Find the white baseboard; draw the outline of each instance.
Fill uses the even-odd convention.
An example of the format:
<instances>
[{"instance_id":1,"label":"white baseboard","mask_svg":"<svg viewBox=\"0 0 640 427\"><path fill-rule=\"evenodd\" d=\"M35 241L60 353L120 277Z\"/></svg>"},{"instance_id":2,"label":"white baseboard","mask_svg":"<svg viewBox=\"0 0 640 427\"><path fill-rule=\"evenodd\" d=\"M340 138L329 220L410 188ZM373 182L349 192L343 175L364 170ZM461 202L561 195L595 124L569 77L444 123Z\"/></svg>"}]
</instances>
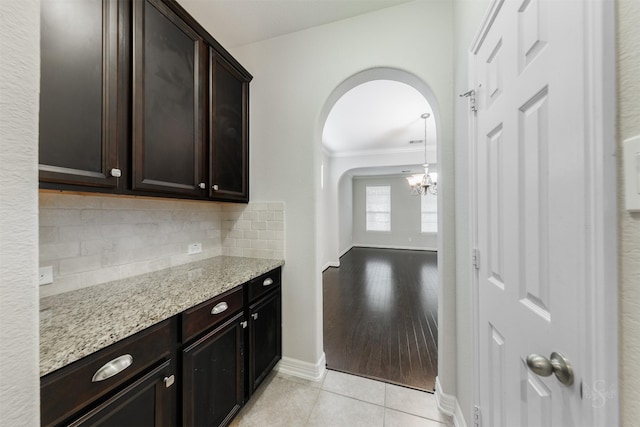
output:
<instances>
[{"instance_id":1,"label":"white baseboard","mask_svg":"<svg viewBox=\"0 0 640 427\"><path fill-rule=\"evenodd\" d=\"M414 250L437 252L437 248L428 248L424 247L406 246L388 245L384 245L364 244L358 243L353 245L353 247L377 248L388 249Z\"/></svg>"},{"instance_id":2,"label":"white baseboard","mask_svg":"<svg viewBox=\"0 0 640 427\"><path fill-rule=\"evenodd\" d=\"M355 246L352 245L348 247L342 251L341 252L339 255L339 259L341 257L349 251Z\"/></svg>"},{"instance_id":3,"label":"white baseboard","mask_svg":"<svg viewBox=\"0 0 640 427\"><path fill-rule=\"evenodd\" d=\"M467 427L467 425L463 414L456 397L445 393L443 391L438 377L436 377L436 389L435 396L438 409L443 413L453 418L454 427Z\"/></svg>"},{"instance_id":4,"label":"white baseboard","mask_svg":"<svg viewBox=\"0 0 640 427\"><path fill-rule=\"evenodd\" d=\"M340 262L332 261L330 262L328 262L323 266L321 271L325 271L327 268L332 267L340 267Z\"/></svg>"},{"instance_id":5,"label":"white baseboard","mask_svg":"<svg viewBox=\"0 0 640 427\"><path fill-rule=\"evenodd\" d=\"M283 357L275 368L279 372L288 375L312 381L321 381L326 372L326 361L324 352L323 352L320 359L315 364L287 357Z\"/></svg>"}]
</instances>

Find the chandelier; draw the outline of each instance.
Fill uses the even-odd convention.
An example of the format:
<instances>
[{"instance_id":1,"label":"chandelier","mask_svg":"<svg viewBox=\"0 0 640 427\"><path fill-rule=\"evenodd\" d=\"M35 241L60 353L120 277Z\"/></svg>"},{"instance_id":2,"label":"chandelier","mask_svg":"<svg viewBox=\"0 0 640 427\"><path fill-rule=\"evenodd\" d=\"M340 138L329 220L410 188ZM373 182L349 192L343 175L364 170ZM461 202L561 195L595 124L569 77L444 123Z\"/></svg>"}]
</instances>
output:
<instances>
[{"instance_id":1,"label":"chandelier","mask_svg":"<svg viewBox=\"0 0 640 427\"><path fill-rule=\"evenodd\" d=\"M427 162L427 130L426 132L427 124L427 120L430 116L430 113L425 113L420 116L424 119L424 162L423 166L424 170L424 174L414 174L406 178L410 186L411 194L418 195L437 194L437 173L429 174L429 168Z\"/></svg>"}]
</instances>

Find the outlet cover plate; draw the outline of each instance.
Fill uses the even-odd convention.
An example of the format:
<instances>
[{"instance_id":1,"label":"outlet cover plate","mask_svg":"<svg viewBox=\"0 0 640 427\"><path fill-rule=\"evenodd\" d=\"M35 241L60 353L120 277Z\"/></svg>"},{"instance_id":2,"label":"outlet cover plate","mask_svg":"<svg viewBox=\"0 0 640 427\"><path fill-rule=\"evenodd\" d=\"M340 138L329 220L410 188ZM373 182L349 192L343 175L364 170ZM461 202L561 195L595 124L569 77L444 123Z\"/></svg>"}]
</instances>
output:
<instances>
[{"instance_id":1,"label":"outlet cover plate","mask_svg":"<svg viewBox=\"0 0 640 427\"><path fill-rule=\"evenodd\" d=\"M194 254L201 253L202 251L202 246L200 242L196 242L198 243L193 243L188 245L188 252L187 252L189 255Z\"/></svg>"},{"instance_id":2,"label":"outlet cover plate","mask_svg":"<svg viewBox=\"0 0 640 427\"><path fill-rule=\"evenodd\" d=\"M52 266L46 266L44 267L40 267L39 270L39 284L40 286L49 284L53 283L53 273Z\"/></svg>"}]
</instances>

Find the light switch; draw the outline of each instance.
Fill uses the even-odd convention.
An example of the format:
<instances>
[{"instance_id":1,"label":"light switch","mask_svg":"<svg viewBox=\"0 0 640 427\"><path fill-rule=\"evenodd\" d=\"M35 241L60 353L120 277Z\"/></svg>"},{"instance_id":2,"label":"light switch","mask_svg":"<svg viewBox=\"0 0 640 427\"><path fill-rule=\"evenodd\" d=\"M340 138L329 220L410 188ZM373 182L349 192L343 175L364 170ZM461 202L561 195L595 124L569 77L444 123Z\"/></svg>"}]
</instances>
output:
<instances>
[{"instance_id":1,"label":"light switch","mask_svg":"<svg viewBox=\"0 0 640 427\"><path fill-rule=\"evenodd\" d=\"M626 209L629 211L640 211L640 135L623 141L624 157L625 191L625 199Z\"/></svg>"}]
</instances>

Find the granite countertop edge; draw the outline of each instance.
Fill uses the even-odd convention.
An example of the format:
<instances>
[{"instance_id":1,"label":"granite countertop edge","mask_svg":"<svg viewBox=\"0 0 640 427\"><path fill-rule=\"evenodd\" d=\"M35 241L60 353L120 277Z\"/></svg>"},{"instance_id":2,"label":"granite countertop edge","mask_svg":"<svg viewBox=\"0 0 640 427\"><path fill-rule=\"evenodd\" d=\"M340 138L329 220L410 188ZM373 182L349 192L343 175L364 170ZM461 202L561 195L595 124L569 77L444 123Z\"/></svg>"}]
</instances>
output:
<instances>
[{"instance_id":1,"label":"granite countertop edge","mask_svg":"<svg viewBox=\"0 0 640 427\"><path fill-rule=\"evenodd\" d=\"M282 260L219 256L203 260L47 297L40 298L40 373L41 377L149 327L210 299L285 264Z\"/></svg>"}]
</instances>

